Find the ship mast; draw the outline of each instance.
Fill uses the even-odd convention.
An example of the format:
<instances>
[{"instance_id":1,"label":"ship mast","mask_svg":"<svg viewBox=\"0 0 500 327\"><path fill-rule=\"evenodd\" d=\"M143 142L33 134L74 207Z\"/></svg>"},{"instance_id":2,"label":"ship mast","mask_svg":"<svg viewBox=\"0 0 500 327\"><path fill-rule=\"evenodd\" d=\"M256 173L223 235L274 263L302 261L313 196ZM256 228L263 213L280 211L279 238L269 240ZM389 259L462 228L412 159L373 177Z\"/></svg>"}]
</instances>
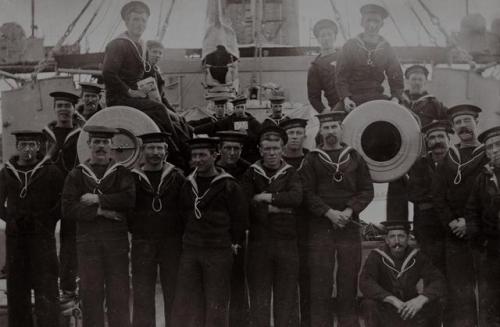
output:
<instances>
[{"instance_id":1,"label":"ship mast","mask_svg":"<svg viewBox=\"0 0 500 327\"><path fill-rule=\"evenodd\" d=\"M37 28L37 26L35 24L35 0L31 0L31 37L34 38L35 36L35 31Z\"/></svg>"}]
</instances>

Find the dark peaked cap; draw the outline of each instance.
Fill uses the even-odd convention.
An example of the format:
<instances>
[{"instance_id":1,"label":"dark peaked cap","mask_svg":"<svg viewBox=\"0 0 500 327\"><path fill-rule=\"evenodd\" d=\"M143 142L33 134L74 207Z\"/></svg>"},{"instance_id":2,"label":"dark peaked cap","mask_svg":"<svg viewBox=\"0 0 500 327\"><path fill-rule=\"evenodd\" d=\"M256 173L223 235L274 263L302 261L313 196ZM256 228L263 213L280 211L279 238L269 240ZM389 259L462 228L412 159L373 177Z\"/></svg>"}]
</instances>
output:
<instances>
[{"instance_id":1,"label":"dark peaked cap","mask_svg":"<svg viewBox=\"0 0 500 327\"><path fill-rule=\"evenodd\" d=\"M54 101L61 100L67 101L73 104L74 105L79 102L80 97L77 95L69 92L63 91L54 91L56 92L51 92L49 95L54 98Z\"/></svg>"},{"instance_id":2,"label":"dark peaked cap","mask_svg":"<svg viewBox=\"0 0 500 327\"><path fill-rule=\"evenodd\" d=\"M152 143L165 143L168 141L168 137L172 134L168 133L160 132L155 132L153 133L149 133L143 134L138 136L141 140L143 144Z\"/></svg>"},{"instance_id":3,"label":"dark peaked cap","mask_svg":"<svg viewBox=\"0 0 500 327\"><path fill-rule=\"evenodd\" d=\"M86 125L88 126L84 126L83 130L89 133L89 137L102 138L113 138L114 135L119 133L119 130L117 129L104 126L92 125Z\"/></svg>"}]
</instances>

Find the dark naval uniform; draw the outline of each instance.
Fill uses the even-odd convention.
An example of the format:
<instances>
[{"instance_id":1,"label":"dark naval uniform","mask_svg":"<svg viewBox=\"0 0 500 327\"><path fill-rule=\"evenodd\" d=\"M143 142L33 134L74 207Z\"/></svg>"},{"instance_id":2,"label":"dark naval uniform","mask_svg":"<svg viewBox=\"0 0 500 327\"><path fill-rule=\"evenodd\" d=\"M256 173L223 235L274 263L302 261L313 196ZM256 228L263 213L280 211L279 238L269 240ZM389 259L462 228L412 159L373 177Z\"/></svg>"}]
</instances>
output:
<instances>
[{"instance_id":1,"label":"dark naval uniform","mask_svg":"<svg viewBox=\"0 0 500 327\"><path fill-rule=\"evenodd\" d=\"M248 260L248 276L250 292L250 314L252 326L268 326L272 306L274 314L274 326L296 326L299 321L292 321L298 318L297 295L297 287L299 267L297 240L297 216L295 210L302 202L302 187L300 178L293 167L283 162L277 170L271 170L263 166L260 160L251 166L242 178L241 183L250 203L250 236ZM272 201L270 205L279 208L282 212L275 213L270 211L269 204L252 201L254 195L262 193L272 193ZM273 297L273 306L271 302L271 293Z\"/></svg>"},{"instance_id":2,"label":"dark naval uniform","mask_svg":"<svg viewBox=\"0 0 500 327\"><path fill-rule=\"evenodd\" d=\"M418 159L408 173L408 187L409 199L413 204L414 213L413 218L415 236L422 251L443 274L445 273L445 242L446 230L443 226L437 212L433 202L431 185L437 168L437 164L432 158L431 152L429 154Z\"/></svg>"},{"instance_id":3,"label":"dark naval uniform","mask_svg":"<svg viewBox=\"0 0 500 327\"><path fill-rule=\"evenodd\" d=\"M279 124L285 121L291 119L286 115L282 114L280 118L275 118L271 115L265 118L266 119L262 122L261 127L262 129L266 128L270 126L279 126Z\"/></svg>"},{"instance_id":4,"label":"dark naval uniform","mask_svg":"<svg viewBox=\"0 0 500 327\"><path fill-rule=\"evenodd\" d=\"M240 180L243 175L251 165L248 161L245 160L240 158L236 163L235 165L224 165L218 160L215 165L221 168L232 176L238 181Z\"/></svg>"},{"instance_id":5,"label":"dark naval uniform","mask_svg":"<svg viewBox=\"0 0 500 327\"><path fill-rule=\"evenodd\" d=\"M379 42L375 44L369 44L362 40L362 36L360 35L355 38L348 40L344 45L337 61L336 72L336 87L340 100L339 105L343 108L343 99L349 97L358 105L372 100L387 99L384 93L384 88L382 84L387 77L388 82L390 89L391 96L400 99L404 88L403 72L394 50L390 45L383 37L379 36Z\"/></svg>"},{"instance_id":6,"label":"dark naval uniform","mask_svg":"<svg viewBox=\"0 0 500 327\"><path fill-rule=\"evenodd\" d=\"M21 166L17 164L18 157L14 156L0 171L0 218L6 222L6 260L9 270L7 278L8 325L12 327L22 327L33 326L33 319L31 303L31 288L35 291L35 310L37 326L44 327L50 327L59 326L58 264L56 251L55 230L56 223L60 216L60 195L64 180L62 174L56 166L50 164L50 160L46 158L31 166Z\"/></svg>"},{"instance_id":7,"label":"dark naval uniform","mask_svg":"<svg viewBox=\"0 0 500 327\"><path fill-rule=\"evenodd\" d=\"M120 327L129 326L129 252L128 229L126 219L126 212L135 206L135 185L132 174L124 167L111 161L107 166L82 163L70 172L66 180L62 198L63 219L69 219L77 221L77 240L78 262L80 281L80 295L82 303L83 319L84 326L104 327L104 299L106 299L107 315L109 327ZM101 209L114 211L115 219L106 218L97 214L98 205L85 205L80 202L80 197L85 193L98 194Z\"/></svg>"},{"instance_id":8,"label":"dark naval uniform","mask_svg":"<svg viewBox=\"0 0 500 327\"><path fill-rule=\"evenodd\" d=\"M471 248L467 239L458 237L454 235L448 225L451 221L460 217L465 217L465 206L473 186L474 181L482 168L487 162L483 145L476 147L459 148L452 146L442 163L438 165L432 187L432 195L437 212L442 224L446 231L446 274L448 285L448 302L444 320L450 324L444 326L475 326L476 308L473 291L475 275Z\"/></svg>"},{"instance_id":9,"label":"dark naval uniform","mask_svg":"<svg viewBox=\"0 0 500 327\"><path fill-rule=\"evenodd\" d=\"M234 178L218 168L218 174L214 178L197 176L196 171L192 173L182 187L181 196L184 216L186 225L183 240L183 250L180 263L171 326L208 327L226 326L230 294L231 267L233 263L232 244L241 244L248 225L248 204L242 189Z\"/></svg>"},{"instance_id":10,"label":"dark naval uniform","mask_svg":"<svg viewBox=\"0 0 500 327\"><path fill-rule=\"evenodd\" d=\"M148 63L146 63L146 67L145 72L143 78L153 77L156 81L158 90L159 91L162 102L165 106L165 107L174 112L175 112L175 110L171 104L169 102L165 95L164 86L165 88L165 81L161 75L161 71L157 65L151 65Z\"/></svg>"},{"instance_id":11,"label":"dark naval uniform","mask_svg":"<svg viewBox=\"0 0 500 327\"><path fill-rule=\"evenodd\" d=\"M323 93L328 102L328 106L333 109L338 102L339 98L335 84L335 59L337 55L336 53L325 55L318 55L311 64L311 65L308 71L307 82L308 99L313 108L319 113L323 112L326 108L322 101L322 93Z\"/></svg>"},{"instance_id":12,"label":"dark naval uniform","mask_svg":"<svg viewBox=\"0 0 500 327\"><path fill-rule=\"evenodd\" d=\"M403 100L402 104L408 108L418 117L419 121L421 127L425 126L436 120L446 120L448 119L446 111L448 109L440 102L439 102L435 96L430 94L426 90L419 94L413 94L408 91L410 90L405 90L403 94Z\"/></svg>"},{"instance_id":13,"label":"dark naval uniform","mask_svg":"<svg viewBox=\"0 0 500 327\"><path fill-rule=\"evenodd\" d=\"M162 170L154 171L145 171L141 169L132 169L136 186L136 202L135 207L128 216L129 227L132 237L131 259L132 263L133 307L133 327L155 326L155 293L158 267L163 294L165 319L167 326L169 325L176 284L179 262L182 246L183 220L182 222L180 191L185 179L180 171L169 163L165 163Z\"/></svg>"},{"instance_id":14,"label":"dark naval uniform","mask_svg":"<svg viewBox=\"0 0 500 327\"><path fill-rule=\"evenodd\" d=\"M231 115L221 120L215 122L197 126L195 129L195 134L203 134L214 135L218 131L235 131L242 130L246 132L247 136L243 147L242 158L251 163L255 162L260 156L257 147L257 139L261 129L261 125L250 113L245 113L245 117L240 117L234 114Z\"/></svg>"},{"instance_id":15,"label":"dark naval uniform","mask_svg":"<svg viewBox=\"0 0 500 327\"><path fill-rule=\"evenodd\" d=\"M356 304L358 278L361 262L361 237L358 224L360 212L365 209L372 200L374 195L373 186L368 168L362 157L350 147L344 145L342 149L327 152L317 149L311 150L304 160L299 172L301 174L306 205L310 213L309 228L309 240L310 248L309 257L311 306L311 326L332 326L333 320L330 303L333 284L333 273L335 265L335 251L337 255L338 270L337 275L337 289L338 317L340 326L358 326L358 319L355 308ZM352 220L343 229L335 229L329 219L324 216L328 209L343 210L349 207L353 210Z\"/></svg>"},{"instance_id":16,"label":"dark naval uniform","mask_svg":"<svg viewBox=\"0 0 500 327\"><path fill-rule=\"evenodd\" d=\"M298 170L301 166L306 156L309 152L309 150L304 148L303 151L303 155L298 157L288 157L284 155L282 157L285 161L293 167Z\"/></svg>"},{"instance_id":17,"label":"dark naval uniform","mask_svg":"<svg viewBox=\"0 0 500 327\"><path fill-rule=\"evenodd\" d=\"M49 150L47 154L51 159L54 164L58 167L65 177L78 163L77 144L81 129L80 127L66 128L57 127L55 121L46 126L43 130L46 136ZM61 219L60 238L61 241L59 254L60 258L60 287L62 291L76 292L77 287L76 283L77 273L76 227L76 222L65 219Z\"/></svg>"},{"instance_id":18,"label":"dark naval uniform","mask_svg":"<svg viewBox=\"0 0 500 327\"><path fill-rule=\"evenodd\" d=\"M373 250L368 256L360 277L360 289L364 297L363 305L365 322L366 327L390 326L395 327L406 327L429 326L429 322L439 311L439 302L444 296L446 289L444 277L425 255L418 250L408 247L404 256L399 260L391 255L389 248L386 246L382 248ZM402 319L393 305L382 302L387 296L394 296L404 302L417 297L420 293L430 300L412 319L406 320ZM417 283L423 279L423 291L417 292Z\"/></svg>"}]
</instances>

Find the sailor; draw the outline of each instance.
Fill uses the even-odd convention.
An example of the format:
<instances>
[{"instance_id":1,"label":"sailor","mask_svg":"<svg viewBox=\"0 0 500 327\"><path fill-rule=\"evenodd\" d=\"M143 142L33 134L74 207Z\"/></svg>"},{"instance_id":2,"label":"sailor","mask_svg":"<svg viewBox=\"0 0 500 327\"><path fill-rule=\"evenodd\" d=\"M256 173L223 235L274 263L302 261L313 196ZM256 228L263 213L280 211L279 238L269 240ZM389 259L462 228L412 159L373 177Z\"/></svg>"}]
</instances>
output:
<instances>
[{"instance_id":1,"label":"sailor","mask_svg":"<svg viewBox=\"0 0 500 327\"><path fill-rule=\"evenodd\" d=\"M285 161L296 169L300 167L304 158L309 151L308 149L304 148L304 144L306 137L306 130L307 120L299 118L293 118L280 122L279 127L286 132L288 141L286 143L283 152L282 157Z\"/></svg>"},{"instance_id":2,"label":"sailor","mask_svg":"<svg viewBox=\"0 0 500 327\"><path fill-rule=\"evenodd\" d=\"M174 297L182 243L183 223L181 213L181 206L180 191L185 179L179 169L166 161L168 153L167 139L168 135L164 133L149 133L138 136L142 141L142 148L144 164L132 170L135 179L136 191L136 203L134 208L128 216L129 229L132 235L131 259L132 263L133 309L133 327L155 326L156 317L155 312L155 297L157 274L158 269L163 295L165 326L169 326Z\"/></svg>"},{"instance_id":3,"label":"sailor","mask_svg":"<svg viewBox=\"0 0 500 327\"><path fill-rule=\"evenodd\" d=\"M400 103L404 86L403 75L400 63L392 47L379 33L389 13L384 7L374 4L365 4L360 10L362 16L361 25L365 31L356 37L347 41L344 45L337 61L336 72L336 86L340 101L335 109L349 112L361 104L373 100L389 100ZM386 78L390 88L390 99L384 94L383 83Z\"/></svg>"},{"instance_id":4,"label":"sailor","mask_svg":"<svg viewBox=\"0 0 500 327\"><path fill-rule=\"evenodd\" d=\"M277 126L271 126L262 129L259 142L259 148L262 158L253 164L240 181L250 203L250 237L248 258L248 275L250 294L250 314L251 326L269 326L270 316L274 326L294 326L298 325L297 287L299 264L297 244L297 217L295 209L302 203L303 192L300 178L295 169L282 159L283 147L287 140L286 133ZM271 318L271 306L275 316ZM273 300L271 304L271 293Z\"/></svg>"},{"instance_id":5,"label":"sailor","mask_svg":"<svg viewBox=\"0 0 500 327\"><path fill-rule=\"evenodd\" d=\"M64 177L57 167L51 164L50 159L42 156L39 152L43 135L40 131L25 131L12 132L16 139L17 154L10 159L0 171L0 218L6 222L6 255L9 272L7 278L8 326L17 327L33 326L32 301L31 292L33 288L35 296L35 313L37 326L46 327L59 326L58 267L55 236L55 227L60 215L60 195L64 181Z\"/></svg>"},{"instance_id":6,"label":"sailor","mask_svg":"<svg viewBox=\"0 0 500 327\"><path fill-rule=\"evenodd\" d=\"M323 104L322 97L323 93L330 109L334 108L339 99L335 84L335 61L337 53L334 48L334 45L338 31L336 23L329 19L322 19L313 26L313 33L320 46L320 53L313 61L308 71L307 84L308 99L313 108L319 113L323 112L327 107Z\"/></svg>"},{"instance_id":7,"label":"sailor","mask_svg":"<svg viewBox=\"0 0 500 327\"><path fill-rule=\"evenodd\" d=\"M474 182L483 167L488 161L485 155L484 146L477 140L478 118L481 109L473 105L463 104L449 108L447 112L454 131L461 143L451 147L442 163L438 165L432 187L432 195L439 218L446 231L445 247L446 253L446 275L448 286L448 296L447 305L445 309L444 322L446 326L458 326L462 327L475 326L477 319L474 293L475 275L471 245L466 237L466 224L464 210Z\"/></svg>"},{"instance_id":8,"label":"sailor","mask_svg":"<svg viewBox=\"0 0 500 327\"><path fill-rule=\"evenodd\" d=\"M265 118L262 124L262 128L265 128L269 126L279 126L280 123L291 118L284 114L283 113L283 105L285 101L285 97L280 95L272 95L269 100L271 109L271 115Z\"/></svg>"},{"instance_id":9,"label":"sailor","mask_svg":"<svg viewBox=\"0 0 500 327\"><path fill-rule=\"evenodd\" d=\"M107 44L105 52L102 72L106 90L106 101L108 106L120 105L133 107L147 114L158 126L162 131L169 132L173 131L172 120L176 119L174 113L168 113L163 104L147 98L146 91L138 89L137 83L144 78L146 62L145 57L145 46L141 38L146 26L150 13L149 7L144 3L140 1L130 1L123 6L121 10L121 16L128 30Z\"/></svg>"},{"instance_id":10,"label":"sailor","mask_svg":"<svg viewBox=\"0 0 500 327\"><path fill-rule=\"evenodd\" d=\"M180 196L184 210L185 228L183 239L183 251L181 255L171 326L210 327L227 326L230 294L231 269L233 262L233 253L237 253L244 238L244 232L248 227L248 203L241 187L233 177L215 165L219 141L218 138L201 136L188 141L191 148L192 162L196 170L189 176L187 181L182 188Z\"/></svg>"},{"instance_id":11,"label":"sailor","mask_svg":"<svg viewBox=\"0 0 500 327\"><path fill-rule=\"evenodd\" d=\"M105 326L104 301L107 308L107 320L110 327L130 326L129 301L129 245L126 212L135 206L135 185L133 177L127 169L114 161L111 157L112 137L119 132L113 128L89 125L83 129L89 133L88 144L91 153L90 158L73 169L67 176L62 197L62 209L63 219L77 221L77 239L78 269L80 280L80 298L82 303L83 327Z\"/></svg>"},{"instance_id":12,"label":"sailor","mask_svg":"<svg viewBox=\"0 0 500 327\"><path fill-rule=\"evenodd\" d=\"M490 161L482 169L478 176L470 193L465 213L468 238L479 240L485 248L485 259L481 265L479 296L479 307L481 320L479 326L500 326L500 313L498 309L500 304L500 282L498 276L500 276L500 189L500 127L496 126L481 133L478 138L485 146L486 155Z\"/></svg>"},{"instance_id":13,"label":"sailor","mask_svg":"<svg viewBox=\"0 0 500 327\"><path fill-rule=\"evenodd\" d=\"M439 313L440 301L444 296L446 289L444 277L441 273L420 250L409 246L410 232L410 226L407 220L382 222L387 231L384 247L373 249L367 259L360 277L360 289L364 297L362 304L365 326L372 327L392 326L396 327L431 326L430 322ZM423 279L423 290L418 293L416 285Z\"/></svg>"},{"instance_id":14,"label":"sailor","mask_svg":"<svg viewBox=\"0 0 500 327\"><path fill-rule=\"evenodd\" d=\"M339 111L317 114L320 124L320 134L323 141L321 147L310 151L305 158L301 168L299 169L304 187L305 204L309 212L309 253L311 326L332 326L331 296L334 283L334 269L337 262L337 272L336 276L338 313L337 314L339 326L359 326L356 310L358 275L361 263L361 241L359 215L373 199L374 193L372 181L366 162L354 149L341 142L342 122L347 113Z\"/></svg>"},{"instance_id":15,"label":"sailor","mask_svg":"<svg viewBox=\"0 0 500 327\"><path fill-rule=\"evenodd\" d=\"M226 106L228 99L225 97L219 97L212 99L213 105L213 115L208 115L210 116L197 120L195 120L189 121L189 124L194 127L195 127L210 123L214 123L226 117Z\"/></svg>"},{"instance_id":16,"label":"sailor","mask_svg":"<svg viewBox=\"0 0 500 327\"><path fill-rule=\"evenodd\" d=\"M56 114L56 120L44 127L43 131L47 140L48 150L47 155L51 160L60 170L65 178L69 172L78 164L77 145L78 138L81 130L80 123L82 121L75 120L75 105L79 101L79 97L75 94L67 92L58 91L50 93L50 96L54 98L54 110ZM59 259L60 263L59 272L60 276L61 304L71 306L76 296L77 286L76 282L77 274L76 232L76 222L69 220L61 219L60 234L60 246Z\"/></svg>"},{"instance_id":17,"label":"sailor","mask_svg":"<svg viewBox=\"0 0 500 327\"><path fill-rule=\"evenodd\" d=\"M421 127L428 125L435 120L447 120L446 108L442 103L438 101L434 95L429 94L426 88L429 72L427 68L422 65L416 64L409 67L405 70L405 77L407 81L408 88L403 92L402 99L402 104L404 105L417 115Z\"/></svg>"},{"instance_id":18,"label":"sailor","mask_svg":"<svg viewBox=\"0 0 500 327\"><path fill-rule=\"evenodd\" d=\"M164 52L164 48L163 44L157 41L151 40L147 40L146 45L147 51L146 56L145 71L144 78L153 77L156 81L158 89L162 102L170 111L175 112L174 108L169 102L165 95L164 86L165 88L165 81L161 75L161 71L157 64L162 57Z\"/></svg>"},{"instance_id":19,"label":"sailor","mask_svg":"<svg viewBox=\"0 0 500 327\"><path fill-rule=\"evenodd\" d=\"M89 82L80 82L81 90L81 96L82 104L76 107L76 111L87 120L91 117L96 113L102 109L101 103L101 95L103 88L100 84Z\"/></svg>"},{"instance_id":20,"label":"sailor","mask_svg":"<svg viewBox=\"0 0 500 327\"><path fill-rule=\"evenodd\" d=\"M226 172L233 176L236 180L240 180L240 178L250 166L250 163L240 157L243 149L243 144L245 143L246 135L245 133L238 131L221 131L216 133L216 136L219 137L220 141L219 149L220 155L216 162L216 166L220 167Z\"/></svg>"},{"instance_id":21,"label":"sailor","mask_svg":"<svg viewBox=\"0 0 500 327\"><path fill-rule=\"evenodd\" d=\"M257 148L257 141L261 128L261 124L251 114L246 112L246 107L247 97L241 96L231 101L233 105L234 111L231 115L223 119L213 123L209 123L195 127L195 134L203 134L214 135L218 131L225 131L229 130L245 132L248 134L243 148L242 157L247 161L251 163L255 162L260 157Z\"/></svg>"},{"instance_id":22,"label":"sailor","mask_svg":"<svg viewBox=\"0 0 500 327\"><path fill-rule=\"evenodd\" d=\"M450 143L450 133L453 133L449 120L437 120L421 128L428 152L417 160L408 173L408 188L409 198L413 205L413 213L414 233L421 250L442 273L445 274L445 246L446 230L442 225L432 199L431 188L432 182L438 166L448 154Z\"/></svg>"}]
</instances>

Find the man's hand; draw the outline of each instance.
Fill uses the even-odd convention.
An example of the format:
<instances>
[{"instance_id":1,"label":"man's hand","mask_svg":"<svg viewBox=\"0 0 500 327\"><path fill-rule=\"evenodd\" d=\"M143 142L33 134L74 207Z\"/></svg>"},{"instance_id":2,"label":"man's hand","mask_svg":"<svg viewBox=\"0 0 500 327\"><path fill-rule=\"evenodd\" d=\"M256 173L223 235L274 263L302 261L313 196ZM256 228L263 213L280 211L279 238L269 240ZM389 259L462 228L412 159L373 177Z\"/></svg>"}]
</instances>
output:
<instances>
[{"instance_id":1,"label":"man's hand","mask_svg":"<svg viewBox=\"0 0 500 327\"><path fill-rule=\"evenodd\" d=\"M129 89L128 92L127 92L130 97L135 98L146 98L147 96L148 95L144 92L140 90L137 90Z\"/></svg>"},{"instance_id":2,"label":"man's hand","mask_svg":"<svg viewBox=\"0 0 500 327\"><path fill-rule=\"evenodd\" d=\"M398 310L398 312L403 320L410 319L412 319L423 307L429 300L426 296L422 295L420 295L404 303L402 309Z\"/></svg>"},{"instance_id":3,"label":"man's hand","mask_svg":"<svg viewBox=\"0 0 500 327\"><path fill-rule=\"evenodd\" d=\"M462 238L466 235L466 222L464 218L462 217L460 217L451 222L450 223L449 225L452 230L452 231L457 237Z\"/></svg>"},{"instance_id":4,"label":"man's hand","mask_svg":"<svg viewBox=\"0 0 500 327\"><path fill-rule=\"evenodd\" d=\"M233 254L236 255L237 255L239 250L241 247L241 245L237 244L232 244L231 246Z\"/></svg>"},{"instance_id":5,"label":"man's hand","mask_svg":"<svg viewBox=\"0 0 500 327\"><path fill-rule=\"evenodd\" d=\"M336 227L344 228L348 221L342 216L340 211L332 209L330 209L326 212L325 216L332 222L332 224Z\"/></svg>"},{"instance_id":6,"label":"man's hand","mask_svg":"<svg viewBox=\"0 0 500 327\"><path fill-rule=\"evenodd\" d=\"M124 219L116 211L103 209L100 206L97 211L97 215L101 216L105 218L118 221L122 221Z\"/></svg>"},{"instance_id":7,"label":"man's hand","mask_svg":"<svg viewBox=\"0 0 500 327\"><path fill-rule=\"evenodd\" d=\"M261 194L256 194L253 198L254 201L259 202L271 203L272 201L272 194L270 193L259 193Z\"/></svg>"},{"instance_id":8,"label":"man's hand","mask_svg":"<svg viewBox=\"0 0 500 327\"><path fill-rule=\"evenodd\" d=\"M83 195L82 195L80 199L80 203L81 201L84 205L88 205L89 206L95 204L99 204L99 198L97 194L87 193Z\"/></svg>"},{"instance_id":9,"label":"man's hand","mask_svg":"<svg viewBox=\"0 0 500 327\"><path fill-rule=\"evenodd\" d=\"M400 103L399 99L397 97L393 97L389 100L398 104Z\"/></svg>"},{"instance_id":10,"label":"man's hand","mask_svg":"<svg viewBox=\"0 0 500 327\"><path fill-rule=\"evenodd\" d=\"M356 108L356 106L355 102L348 97L347 97L343 99L344 105L344 107L346 112L349 112Z\"/></svg>"},{"instance_id":11,"label":"man's hand","mask_svg":"<svg viewBox=\"0 0 500 327\"><path fill-rule=\"evenodd\" d=\"M347 207L347 208L340 212L340 214L345 221L347 221L351 219L352 218L353 210L351 208Z\"/></svg>"},{"instance_id":12,"label":"man's hand","mask_svg":"<svg viewBox=\"0 0 500 327\"><path fill-rule=\"evenodd\" d=\"M383 301L390 304L394 306L398 312L399 313L403 308L404 302L403 302L399 299L397 297L390 295L392 296L387 296Z\"/></svg>"},{"instance_id":13,"label":"man's hand","mask_svg":"<svg viewBox=\"0 0 500 327\"><path fill-rule=\"evenodd\" d=\"M271 213L283 213L292 214L293 212L293 210L289 208L280 208L276 206L269 204L268 207L268 212Z\"/></svg>"}]
</instances>

